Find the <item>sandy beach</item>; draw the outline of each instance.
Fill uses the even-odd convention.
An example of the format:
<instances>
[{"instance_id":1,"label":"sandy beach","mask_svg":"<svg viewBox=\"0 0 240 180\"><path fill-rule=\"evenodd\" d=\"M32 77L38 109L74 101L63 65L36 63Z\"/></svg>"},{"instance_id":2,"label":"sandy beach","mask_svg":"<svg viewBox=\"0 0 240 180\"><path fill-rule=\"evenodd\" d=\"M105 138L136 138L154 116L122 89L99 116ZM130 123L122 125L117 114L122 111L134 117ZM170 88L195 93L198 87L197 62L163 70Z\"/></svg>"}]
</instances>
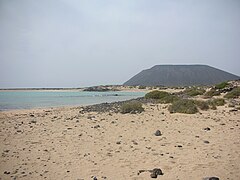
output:
<instances>
[{"instance_id":1,"label":"sandy beach","mask_svg":"<svg viewBox=\"0 0 240 180\"><path fill-rule=\"evenodd\" d=\"M205 177L216 176L222 179L236 180L240 179L240 142L239 133L240 126L239 111L233 111L227 105L219 107L215 110L202 111L194 115L174 113L176 114L170 114L166 104L148 104L144 105L145 111L140 114L125 114L109 112L83 112L81 107L8 111L0 112L0 121L1 125L0 134L1 150L0 165L0 179L91 179L95 178L100 179L151 179L149 170L156 168L160 168L164 174L157 179L168 180L185 180L189 179L200 180ZM156 130L161 130L162 136L156 136L155 134Z\"/></svg>"}]
</instances>

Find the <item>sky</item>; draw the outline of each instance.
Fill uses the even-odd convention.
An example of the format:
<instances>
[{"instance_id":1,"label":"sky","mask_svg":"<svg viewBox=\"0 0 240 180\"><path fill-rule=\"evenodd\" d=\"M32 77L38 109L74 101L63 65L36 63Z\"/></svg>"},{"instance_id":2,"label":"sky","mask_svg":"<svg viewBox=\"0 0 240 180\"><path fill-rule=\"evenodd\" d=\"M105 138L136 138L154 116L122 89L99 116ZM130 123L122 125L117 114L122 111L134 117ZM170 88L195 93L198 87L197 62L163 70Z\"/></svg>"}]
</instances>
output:
<instances>
[{"instance_id":1,"label":"sky","mask_svg":"<svg viewBox=\"0 0 240 180\"><path fill-rule=\"evenodd\" d=\"M240 76L240 0L234 0L116 0L43 0L39 1L29 0L0 0L0 88L67 87L80 87L111 84L122 84L140 71L150 68L155 65L166 64L206 64Z\"/></svg>"}]
</instances>

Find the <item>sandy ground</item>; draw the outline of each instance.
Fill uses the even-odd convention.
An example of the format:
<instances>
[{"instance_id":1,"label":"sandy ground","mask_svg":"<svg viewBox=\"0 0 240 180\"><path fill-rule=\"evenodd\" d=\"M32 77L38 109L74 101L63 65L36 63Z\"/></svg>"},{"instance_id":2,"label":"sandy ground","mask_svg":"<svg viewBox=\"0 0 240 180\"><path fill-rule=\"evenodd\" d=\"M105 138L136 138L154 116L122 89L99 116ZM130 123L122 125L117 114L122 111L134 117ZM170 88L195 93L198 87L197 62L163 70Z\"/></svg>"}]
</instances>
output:
<instances>
[{"instance_id":1,"label":"sandy ground","mask_svg":"<svg viewBox=\"0 0 240 180\"><path fill-rule=\"evenodd\" d=\"M0 179L82 179L86 180L91 179L95 176L99 179L121 180L122 179L137 179L141 180L150 179L150 172L143 172L138 174L139 170L150 170L154 168L160 168L164 174L156 179L167 180L200 180L205 177L216 176L223 180L240 180L240 111L229 112L230 108L224 106L214 110L203 111L194 115L180 114L170 114L166 108L166 105L157 105L149 104L144 106L146 111L140 114L100 113L93 112L83 114L79 112L81 108L63 108L0 112L0 150L1 154L0 159ZM161 130L162 136L154 136L155 130ZM203 129L209 127L209 132Z\"/></svg>"}]
</instances>

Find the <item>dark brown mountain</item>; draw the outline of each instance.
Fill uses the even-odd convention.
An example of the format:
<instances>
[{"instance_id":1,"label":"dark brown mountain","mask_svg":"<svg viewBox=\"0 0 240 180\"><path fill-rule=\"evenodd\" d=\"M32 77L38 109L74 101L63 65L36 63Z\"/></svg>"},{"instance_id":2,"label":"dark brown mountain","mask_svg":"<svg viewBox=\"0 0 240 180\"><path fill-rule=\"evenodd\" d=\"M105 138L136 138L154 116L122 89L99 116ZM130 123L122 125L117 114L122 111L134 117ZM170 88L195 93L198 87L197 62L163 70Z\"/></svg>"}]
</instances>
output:
<instances>
[{"instance_id":1,"label":"dark brown mountain","mask_svg":"<svg viewBox=\"0 0 240 180\"><path fill-rule=\"evenodd\" d=\"M153 67L142 71L123 84L125 85L134 86L138 85L145 86L182 86L203 85L213 85L221 82L240 79L240 77L235 75L213 67L205 65L157 65Z\"/></svg>"}]
</instances>

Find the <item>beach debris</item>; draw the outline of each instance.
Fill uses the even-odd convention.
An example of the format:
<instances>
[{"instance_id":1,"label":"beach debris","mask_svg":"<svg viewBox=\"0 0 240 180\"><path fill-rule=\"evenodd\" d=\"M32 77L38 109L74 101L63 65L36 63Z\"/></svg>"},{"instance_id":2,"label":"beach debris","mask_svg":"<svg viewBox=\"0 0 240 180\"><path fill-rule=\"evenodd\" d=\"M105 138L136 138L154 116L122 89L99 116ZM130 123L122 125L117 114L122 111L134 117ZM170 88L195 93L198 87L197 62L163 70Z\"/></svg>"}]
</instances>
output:
<instances>
[{"instance_id":1,"label":"beach debris","mask_svg":"<svg viewBox=\"0 0 240 180\"><path fill-rule=\"evenodd\" d=\"M161 136L162 135L160 130L158 130L155 132L155 136Z\"/></svg>"},{"instance_id":2,"label":"beach debris","mask_svg":"<svg viewBox=\"0 0 240 180\"><path fill-rule=\"evenodd\" d=\"M221 180L217 177L206 177L204 178L202 179L204 180Z\"/></svg>"}]
</instances>

